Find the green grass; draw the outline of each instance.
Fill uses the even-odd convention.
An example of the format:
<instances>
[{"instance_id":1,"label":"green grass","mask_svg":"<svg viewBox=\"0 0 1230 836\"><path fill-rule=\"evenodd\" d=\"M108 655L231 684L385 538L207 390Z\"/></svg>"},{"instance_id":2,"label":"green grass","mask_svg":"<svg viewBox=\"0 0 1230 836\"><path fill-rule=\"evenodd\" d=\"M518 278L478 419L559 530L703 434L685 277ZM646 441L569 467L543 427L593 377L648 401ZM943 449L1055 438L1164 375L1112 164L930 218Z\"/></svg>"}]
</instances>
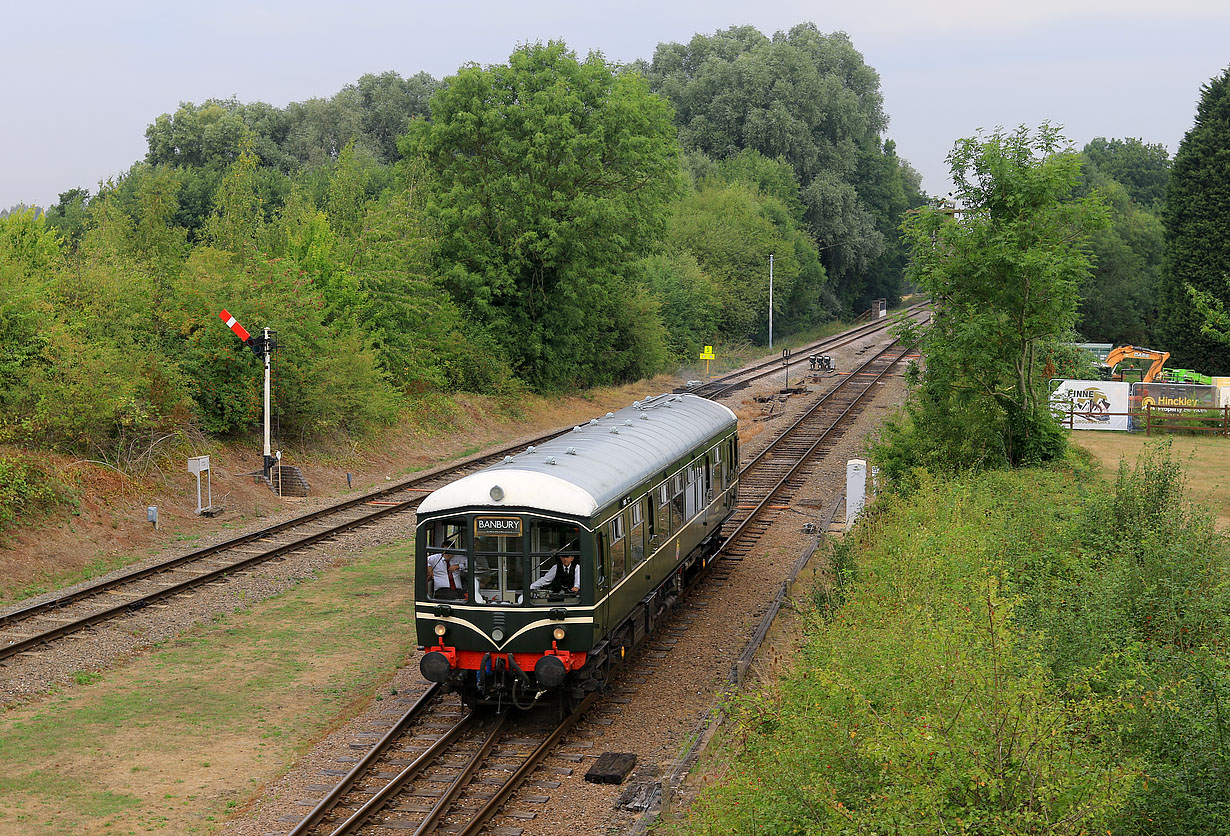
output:
<instances>
[{"instance_id":1,"label":"green grass","mask_svg":"<svg viewBox=\"0 0 1230 836\"><path fill-rule=\"evenodd\" d=\"M1166 435L1149 437L1141 433L1102 431L1074 431L1070 437L1073 444L1091 453L1107 475L1112 477L1122 459L1130 466L1135 464L1143 451L1150 446L1169 443L1172 449L1172 455L1183 464L1189 491L1193 499L1207 504L1218 518L1222 527L1230 527L1230 438L1212 436Z\"/></svg>"},{"instance_id":2,"label":"green grass","mask_svg":"<svg viewBox=\"0 0 1230 836\"><path fill-rule=\"evenodd\" d=\"M80 834L141 830L160 817L167 832L213 832L199 822L211 818L219 822L258 785L272 779L319 736L372 699L414 648L410 543L381 550L297 587L282 595L189 632L122 669L76 674L76 685L30 705L7 710L0 725L0 834Z\"/></svg>"}]
</instances>

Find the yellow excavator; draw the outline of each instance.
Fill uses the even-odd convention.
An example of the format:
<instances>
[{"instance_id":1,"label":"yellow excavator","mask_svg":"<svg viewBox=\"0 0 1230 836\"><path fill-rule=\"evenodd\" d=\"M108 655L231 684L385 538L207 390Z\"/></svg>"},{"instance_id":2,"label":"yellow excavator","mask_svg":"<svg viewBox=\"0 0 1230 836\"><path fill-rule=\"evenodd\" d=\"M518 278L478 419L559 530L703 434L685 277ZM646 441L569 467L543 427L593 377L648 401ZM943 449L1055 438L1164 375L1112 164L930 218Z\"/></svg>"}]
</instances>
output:
<instances>
[{"instance_id":1,"label":"yellow excavator","mask_svg":"<svg viewBox=\"0 0 1230 836\"><path fill-rule=\"evenodd\" d=\"M1106 375L1113 380L1125 380L1124 371L1117 368L1124 360L1144 360L1151 361L1151 365L1144 371L1140 381L1146 383L1154 381L1162 370L1163 366L1170 356L1169 352L1160 351L1127 345L1114 348L1109 353L1105 361Z\"/></svg>"}]
</instances>

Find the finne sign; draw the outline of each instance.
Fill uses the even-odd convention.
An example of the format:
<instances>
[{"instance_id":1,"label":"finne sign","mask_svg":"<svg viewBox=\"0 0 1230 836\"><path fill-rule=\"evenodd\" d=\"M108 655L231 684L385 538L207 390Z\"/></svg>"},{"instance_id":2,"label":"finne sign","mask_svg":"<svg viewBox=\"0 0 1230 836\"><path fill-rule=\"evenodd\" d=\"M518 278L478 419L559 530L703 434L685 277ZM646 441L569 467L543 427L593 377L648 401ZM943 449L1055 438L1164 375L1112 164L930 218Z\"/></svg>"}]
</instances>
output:
<instances>
[{"instance_id":1,"label":"finne sign","mask_svg":"<svg viewBox=\"0 0 1230 836\"><path fill-rule=\"evenodd\" d=\"M1129 403L1130 383L1122 382L1063 379L1051 381L1050 403L1053 413L1065 423L1070 414L1073 429L1118 430L1125 431L1130 428Z\"/></svg>"}]
</instances>

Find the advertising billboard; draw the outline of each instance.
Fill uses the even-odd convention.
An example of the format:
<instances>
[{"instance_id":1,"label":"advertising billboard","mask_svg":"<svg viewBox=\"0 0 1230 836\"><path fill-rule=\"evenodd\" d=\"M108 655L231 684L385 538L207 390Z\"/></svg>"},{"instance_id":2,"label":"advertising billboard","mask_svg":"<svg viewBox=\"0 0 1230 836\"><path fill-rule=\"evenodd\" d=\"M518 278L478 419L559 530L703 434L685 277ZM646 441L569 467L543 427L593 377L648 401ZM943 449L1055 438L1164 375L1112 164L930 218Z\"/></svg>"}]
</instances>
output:
<instances>
[{"instance_id":1,"label":"advertising billboard","mask_svg":"<svg viewBox=\"0 0 1230 836\"><path fill-rule=\"evenodd\" d=\"M1125 431L1130 428L1129 414L1129 401L1132 384L1124 382L1080 380L1070 379L1052 379L1050 402L1055 415L1066 424L1070 413L1073 429L1116 430Z\"/></svg>"}]
</instances>

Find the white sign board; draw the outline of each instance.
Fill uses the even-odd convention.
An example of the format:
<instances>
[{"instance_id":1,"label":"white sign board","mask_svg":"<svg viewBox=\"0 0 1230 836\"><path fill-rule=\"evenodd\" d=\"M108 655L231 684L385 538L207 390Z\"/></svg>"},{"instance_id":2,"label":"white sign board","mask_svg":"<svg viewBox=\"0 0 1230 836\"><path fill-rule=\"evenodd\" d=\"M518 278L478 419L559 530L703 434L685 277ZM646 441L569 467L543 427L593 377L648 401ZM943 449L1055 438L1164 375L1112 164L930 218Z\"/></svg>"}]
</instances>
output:
<instances>
[{"instance_id":1,"label":"white sign board","mask_svg":"<svg viewBox=\"0 0 1230 836\"><path fill-rule=\"evenodd\" d=\"M1130 428L1129 415L1129 397L1131 384L1126 382L1098 381L1064 379L1051 381L1052 390L1050 401L1053 412L1066 423L1067 417L1071 412L1073 429L1118 430L1126 431Z\"/></svg>"},{"instance_id":2,"label":"white sign board","mask_svg":"<svg viewBox=\"0 0 1230 836\"><path fill-rule=\"evenodd\" d=\"M210 456L206 456L192 457L187 460L189 473L198 474L210 470Z\"/></svg>"}]
</instances>

